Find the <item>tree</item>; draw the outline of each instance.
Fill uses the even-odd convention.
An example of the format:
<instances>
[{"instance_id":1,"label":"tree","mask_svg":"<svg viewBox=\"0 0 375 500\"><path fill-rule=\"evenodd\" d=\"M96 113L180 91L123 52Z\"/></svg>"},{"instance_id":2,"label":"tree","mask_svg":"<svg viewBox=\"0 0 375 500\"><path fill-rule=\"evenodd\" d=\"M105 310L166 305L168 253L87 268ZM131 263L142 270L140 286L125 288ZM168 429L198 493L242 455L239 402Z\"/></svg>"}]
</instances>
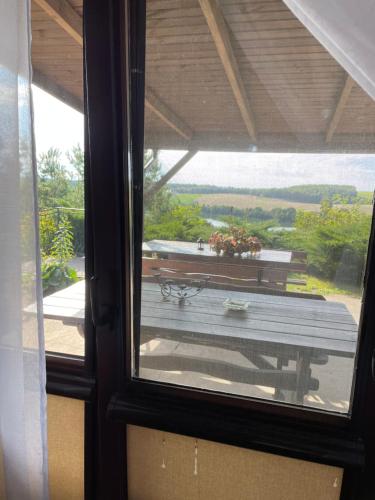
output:
<instances>
[{"instance_id":1,"label":"tree","mask_svg":"<svg viewBox=\"0 0 375 500\"><path fill-rule=\"evenodd\" d=\"M308 255L309 271L317 276L336 281L339 284L345 284L355 286L360 285L365 264L371 221L371 217L361 212L360 208L354 205L343 208L335 207L326 201L322 203L320 212L298 211L296 219L296 232L285 235L285 247L306 251Z\"/></svg>"},{"instance_id":2,"label":"tree","mask_svg":"<svg viewBox=\"0 0 375 500\"><path fill-rule=\"evenodd\" d=\"M75 208L84 208L84 153L79 143L75 146L73 146L72 150L67 152L66 155L69 161L69 165L71 173L70 185L68 194L67 199L68 206Z\"/></svg>"},{"instance_id":3,"label":"tree","mask_svg":"<svg viewBox=\"0 0 375 500\"><path fill-rule=\"evenodd\" d=\"M155 223L145 224L144 235L144 240L159 239L171 240L190 241L197 241L201 236L206 242L212 232L212 228L204 219L200 217L200 208L191 206L175 206L161 216L159 220Z\"/></svg>"},{"instance_id":4,"label":"tree","mask_svg":"<svg viewBox=\"0 0 375 500\"><path fill-rule=\"evenodd\" d=\"M72 150L67 152L67 157L73 170L75 174L74 178L77 180L82 182L84 179L84 153L79 143L75 146L73 146Z\"/></svg>"},{"instance_id":5,"label":"tree","mask_svg":"<svg viewBox=\"0 0 375 500\"><path fill-rule=\"evenodd\" d=\"M66 204L65 200L69 187L69 178L65 167L61 161L61 152L55 148L50 148L47 152L40 155L37 161L39 181L38 187L39 203L40 208L47 208L59 206Z\"/></svg>"},{"instance_id":6,"label":"tree","mask_svg":"<svg viewBox=\"0 0 375 500\"><path fill-rule=\"evenodd\" d=\"M162 216L172 209L172 194L167 186L164 186L149 199L144 198L144 203L145 225L159 222ZM161 178L161 165L158 156L158 151L154 152L153 150L146 150L144 157L144 193L147 193L151 186Z\"/></svg>"}]
</instances>

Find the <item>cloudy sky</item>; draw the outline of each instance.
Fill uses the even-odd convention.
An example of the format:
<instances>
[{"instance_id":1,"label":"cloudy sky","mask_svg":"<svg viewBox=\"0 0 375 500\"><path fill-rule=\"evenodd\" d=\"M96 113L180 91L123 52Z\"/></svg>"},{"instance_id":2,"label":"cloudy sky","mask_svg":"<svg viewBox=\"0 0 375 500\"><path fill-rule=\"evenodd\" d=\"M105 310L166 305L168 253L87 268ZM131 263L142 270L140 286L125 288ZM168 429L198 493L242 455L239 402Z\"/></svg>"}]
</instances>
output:
<instances>
[{"instance_id":1,"label":"cloudy sky","mask_svg":"<svg viewBox=\"0 0 375 500\"><path fill-rule=\"evenodd\" d=\"M350 184L356 186L358 190L372 191L375 187L375 155L322 155L243 153L228 153L200 152L173 178L173 182L184 183L210 184L239 187L279 187L310 183L323 183ZM79 142L83 148L83 116L34 86L34 100L35 130L37 154L44 152L50 147L57 147L64 153ZM184 152L161 151L160 158L164 173L182 156Z\"/></svg>"},{"instance_id":2,"label":"cloudy sky","mask_svg":"<svg viewBox=\"0 0 375 500\"><path fill-rule=\"evenodd\" d=\"M283 187L293 185L310 183L317 184L329 183L334 184L350 184L356 186L358 190L371 191L375 189L375 155L282 154L242 153L222 153L200 152L173 178L173 182L184 183L214 184L224 186L247 187ZM165 172L182 156L183 152L179 153L164 151L159 155Z\"/></svg>"},{"instance_id":3,"label":"cloudy sky","mask_svg":"<svg viewBox=\"0 0 375 500\"><path fill-rule=\"evenodd\" d=\"M63 103L45 92L34 86L33 87L34 115L35 141L36 145L37 155L48 150L51 147L55 147L61 150L64 154L79 142L83 148L84 131L83 126L83 115Z\"/></svg>"}]
</instances>

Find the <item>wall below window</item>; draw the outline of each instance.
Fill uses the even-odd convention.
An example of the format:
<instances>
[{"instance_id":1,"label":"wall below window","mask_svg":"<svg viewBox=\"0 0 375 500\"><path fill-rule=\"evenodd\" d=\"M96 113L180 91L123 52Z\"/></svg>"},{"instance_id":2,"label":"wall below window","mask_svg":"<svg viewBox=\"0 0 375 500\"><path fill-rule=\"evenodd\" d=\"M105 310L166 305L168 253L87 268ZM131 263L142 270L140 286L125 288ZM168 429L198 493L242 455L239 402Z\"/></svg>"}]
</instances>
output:
<instances>
[{"instance_id":1,"label":"wall below window","mask_svg":"<svg viewBox=\"0 0 375 500\"><path fill-rule=\"evenodd\" d=\"M339 500L342 478L342 469L259 452L169 433L128 425L127 433L129 500L187 500L191 499L210 500L325 500Z\"/></svg>"},{"instance_id":2,"label":"wall below window","mask_svg":"<svg viewBox=\"0 0 375 500\"><path fill-rule=\"evenodd\" d=\"M48 395L48 453L49 475L50 500L83 500L84 496L84 402L78 400L62 397L52 395Z\"/></svg>"},{"instance_id":3,"label":"wall below window","mask_svg":"<svg viewBox=\"0 0 375 500\"><path fill-rule=\"evenodd\" d=\"M68 398L48 395L48 456L50 500L83 500L84 496L84 402ZM2 450L0 445L0 500L5 499L3 475L3 463Z\"/></svg>"}]
</instances>

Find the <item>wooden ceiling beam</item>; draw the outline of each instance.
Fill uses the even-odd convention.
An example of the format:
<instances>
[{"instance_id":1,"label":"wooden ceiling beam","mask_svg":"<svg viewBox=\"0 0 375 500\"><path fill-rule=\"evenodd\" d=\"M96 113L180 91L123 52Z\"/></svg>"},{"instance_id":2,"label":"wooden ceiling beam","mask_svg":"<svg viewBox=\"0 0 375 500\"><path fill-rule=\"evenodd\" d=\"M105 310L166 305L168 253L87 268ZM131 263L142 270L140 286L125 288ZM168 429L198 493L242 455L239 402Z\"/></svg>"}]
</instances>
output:
<instances>
[{"instance_id":1,"label":"wooden ceiling beam","mask_svg":"<svg viewBox=\"0 0 375 500\"><path fill-rule=\"evenodd\" d=\"M188 141L192 139L193 133L189 126L177 115L164 103L159 99L151 88L147 87L145 91L145 106L149 109L155 114L165 123L170 127L175 130L178 134Z\"/></svg>"},{"instance_id":2,"label":"wooden ceiling beam","mask_svg":"<svg viewBox=\"0 0 375 500\"><path fill-rule=\"evenodd\" d=\"M83 33L82 18L73 8L67 0L33 0L36 5L37 5L64 30L81 46L83 46Z\"/></svg>"},{"instance_id":3,"label":"wooden ceiling beam","mask_svg":"<svg viewBox=\"0 0 375 500\"><path fill-rule=\"evenodd\" d=\"M345 152L350 153L358 153L375 154L374 135L370 132L354 136L349 133L338 134L336 140L328 144L325 141L325 137L320 133L302 133L297 136L293 133L264 133L258 140L255 152L250 154L265 153L310 153L314 154L321 153L329 153L333 154ZM242 152L249 153L249 139L247 131L228 133L228 131L210 131L205 132L196 132L189 144L189 149L203 151L232 152ZM186 142L179 136L173 133L167 134L165 130L158 132L153 129L152 133L146 133L146 138L145 148L180 150L186 149Z\"/></svg>"},{"instance_id":4,"label":"wooden ceiling beam","mask_svg":"<svg viewBox=\"0 0 375 500\"><path fill-rule=\"evenodd\" d=\"M330 143L337 127L343 114L346 104L349 98L350 94L355 82L349 75L346 78L344 85L342 89L334 110L332 114L332 117L326 132L326 144Z\"/></svg>"},{"instance_id":5,"label":"wooden ceiling beam","mask_svg":"<svg viewBox=\"0 0 375 500\"><path fill-rule=\"evenodd\" d=\"M84 112L84 106L82 100L78 97L72 94L56 83L47 76L38 70L34 68L33 71L33 83L40 88L76 110L82 113Z\"/></svg>"},{"instance_id":6,"label":"wooden ceiling beam","mask_svg":"<svg viewBox=\"0 0 375 500\"><path fill-rule=\"evenodd\" d=\"M250 138L255 142L256 140L256 132L253 114L251 108L240 72L238 64L232 45L230 38L230 34L225 20L221 10L217 3L217 0L199 0L201 8L206 20L217 50L233 92L236 101Z\"/></svg>"},{"instance_id":7,"label":"wooden ceiling beam","mask_svg":"<svg viewBox=\"0 0 375 500\"><path fill-rule=\"evenodd\" d=\"M197 150L191 150L186 153L167 173L151 186L148 190L144 195L144 200L147 201L153 196L173 177L197 154Z\"/></svg>"},{"instance_id":8,"label":"wooden ceiling beam","mask_svg":"<svg viewBox=\"0 0 375 500\"><path fill-rule=\"evenodd\" d=\"M82 18L71 6L67 0L33 0L42 10L60 26L81 46L83 46L83 37ZM187 124L160 100L150 88L146 88L145 105L165 123L186 140L190 140L194 134Z\"/></svg>"}]
</instances>

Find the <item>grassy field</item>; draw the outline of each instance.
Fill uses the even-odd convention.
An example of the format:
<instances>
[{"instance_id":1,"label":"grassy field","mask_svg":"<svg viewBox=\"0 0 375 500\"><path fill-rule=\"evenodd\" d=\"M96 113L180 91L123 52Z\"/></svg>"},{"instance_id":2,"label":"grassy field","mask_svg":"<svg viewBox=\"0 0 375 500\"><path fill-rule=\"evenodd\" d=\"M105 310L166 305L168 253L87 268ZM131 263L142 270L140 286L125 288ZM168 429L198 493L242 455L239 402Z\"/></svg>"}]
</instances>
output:
<instances>
[{"instance_id":1,"label":"grassy field","mask_svg":"<svg viewBox=\"0 0 375 500\"><path fill-rule=\"evenodd\" d=\"M262 197L251 195L218 193L220 194L179 194L175 196L181 204L185 205L194 203L203 204L210 206L221 205L230 206L241 209L246 209L259 207L265 210L271 210L274 208L287 208L291 207L304 210L313 211L320 211L320 204L304 203L283 200L279 199ZM360 205L363 212L368 214L372 214L372 205Z\"/></svg>"},{"instance_id":2,"label":"grassy field","mask_svg":"<svg viewBox=\"0 0 375 500\"><path fill-rule=\"evenodd\" d=\"M362 203L371 204L372 204L373 197L373 193L371 192L359 191L357 194L359 198L360 198Z\"/></svg>"},{"instance_id":3,"label":"grassy field","mask_svg":"<svg viewBox=\"0 0 375 500\"><path fill-rule=\"evenodd\" d=\"M290 278L294 277L298 279L302 279L306 281L306 285L287 285L287 290L294 292L300 292L317 294L325 296L330 295L344 295L359 298L361 294L359 289L345 289L337 287L334 283L326 280L322 280L313 276L305 274L302 275L298 274L292 275L291 273Z\"/></svg>"},{"instance_id":4,"label":"grassy field","mask_svg":"<svg viewBox=\"0 0 375 500\"><path fill-rule=\"evenodd\" d=\"M182 194L175 194L173 198L178 203L181 205L190 205L195 203L197 199L200 195L198 194L194 194L184 193Z\"/></svg>"}]
</instances>

